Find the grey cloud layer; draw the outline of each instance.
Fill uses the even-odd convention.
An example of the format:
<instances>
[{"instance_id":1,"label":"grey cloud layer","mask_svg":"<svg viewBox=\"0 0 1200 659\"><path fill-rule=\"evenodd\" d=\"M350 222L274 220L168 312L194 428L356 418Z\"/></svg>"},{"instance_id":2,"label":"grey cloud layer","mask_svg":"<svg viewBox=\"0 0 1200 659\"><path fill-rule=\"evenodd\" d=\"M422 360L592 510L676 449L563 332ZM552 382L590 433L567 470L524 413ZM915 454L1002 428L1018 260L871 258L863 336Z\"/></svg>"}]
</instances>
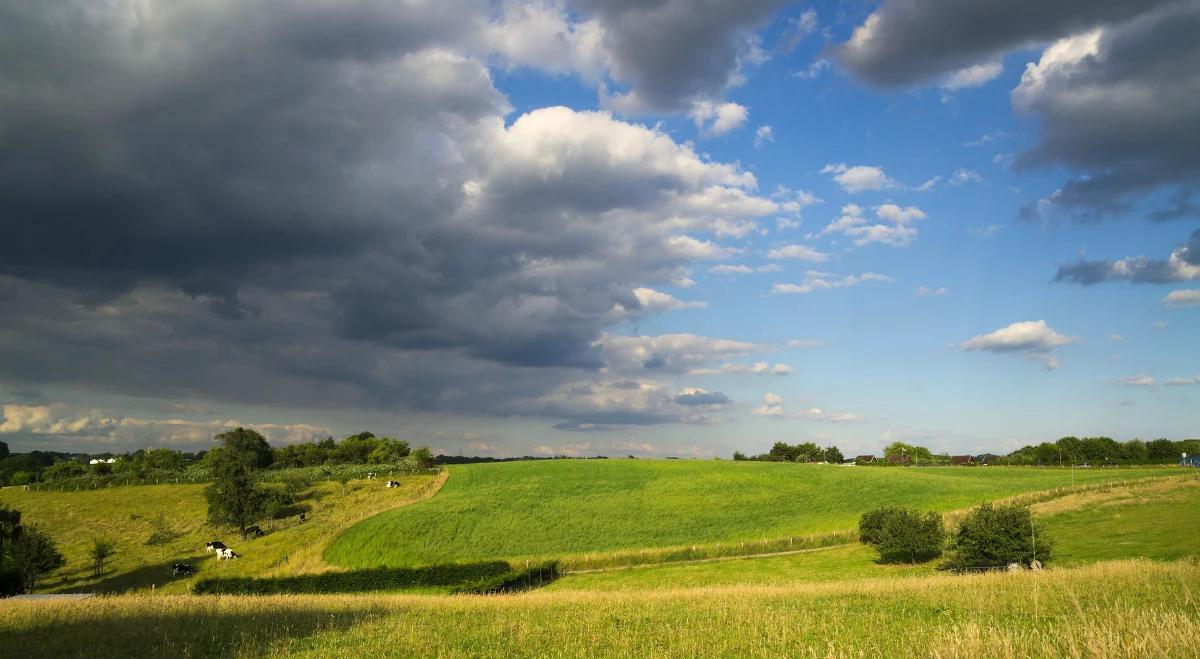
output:
<instances>
[{"instance_id":1,"label":"grey cloud layer","mask_svg":"<svg viewBox=\"0 0 1200 659\"><path fill-rule=\"evenodd\" d=\"M26 3L0 1L0 194L0 298L7 308L0 340L1 376L25 382L102 386L155 395L216 397L276 404L356 404L508 413L512 399L529 401L528 414L572 410L543 395L603 363L597 341L605 327L658 310L665 297L650 288L681 278L687 264L723 255L719 245L692 235L712 233L717 219L747 221L779 210L778 203L757 195L753 175L704 158L660 132L600 114L548 107L505 122L509 107L479 55L460 45L477 26L474 3L134 3ZM638 93L657 84L653 75L632 82ZM747 23L723 15L729 35ZM604 8L614 22L632 8Z\"/></svg>"},{"instance_id":2,"label":"grey cloud layer","mask_svg":"<svg viewBox=\"0 0 1200 659\"><path fill-rule=\"evenodd\" d=\"M1044 208L1062 208L1085 220L1130 207L1132 199L1165 186L1178 186L1172 207L1152 212L1151 219L1163 220L1200 215L1191 201L1191 191L1200 177L1200 45L1200 4L1194 0L1051 0L1015 3L1005 0L887 0L835 51L841 64L863 80L886 88L920 83L993 60L1016 49L1045 45L1040 61L1028 65L1019 87L1013 93L1014 108L1039 118L1042 126L1041 142L1015 160L1016 167L1066 165L1079 175L1048 199L1022 209L1022 218L1036 217Z\"/></svg>"}]
</instances>

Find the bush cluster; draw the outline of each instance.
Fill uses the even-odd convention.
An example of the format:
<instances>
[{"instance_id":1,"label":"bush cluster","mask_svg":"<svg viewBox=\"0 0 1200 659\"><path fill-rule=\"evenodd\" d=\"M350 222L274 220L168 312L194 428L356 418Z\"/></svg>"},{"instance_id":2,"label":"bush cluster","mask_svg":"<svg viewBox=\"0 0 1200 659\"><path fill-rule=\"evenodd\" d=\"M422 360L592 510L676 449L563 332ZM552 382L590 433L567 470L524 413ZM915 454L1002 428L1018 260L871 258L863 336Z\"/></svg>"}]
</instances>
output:
<instances>
[{"instance_id":1,"label":"bush cluster","mask_svg":"<svg viewBox=\"0 0 1200 659\"><path fill-rule=\"evenodd\" d=\"M415 568L380 568L284 577L260 578L247 577L233 578L205 578L193 585L193 594L208 594L268 595L273 594L323 594L402 590L423 587L451 587L454 592L471 593L509 592L544 585L558 576L557 563L553 562L516 570L504 560L474 563L437 565Z\"/></svg>"}]
</instances>

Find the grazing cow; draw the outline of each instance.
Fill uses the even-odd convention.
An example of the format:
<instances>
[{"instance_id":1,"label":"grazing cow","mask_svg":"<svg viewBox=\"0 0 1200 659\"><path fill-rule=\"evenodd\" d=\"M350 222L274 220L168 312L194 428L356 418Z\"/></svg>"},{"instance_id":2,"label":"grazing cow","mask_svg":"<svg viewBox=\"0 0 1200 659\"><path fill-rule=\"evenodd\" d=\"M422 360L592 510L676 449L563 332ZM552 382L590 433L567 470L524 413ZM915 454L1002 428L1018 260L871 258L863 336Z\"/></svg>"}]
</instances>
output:
<instances>
[{"instance_id":1,"label":"grazing cow","mask_svg":"<svg viewBox=\"0 0 1200 659\"><path fill-rule=\"evenodd\" d=\"M240 558L240 555L236 553L230 549L226 548L217 551L217 555L220 560L232 560Z\"/></svg>"},{"instance_id":2,"label":"grazing cow","mask_svg":"<svg viewBox=\"0 0 1200 659\"><path fill-rule=\"evenodd\" d=\"M376 475L376 472L368 472L367 474L367 478L370 479L374 479Z\"/></svg>"},{"instance_id":3,"label":"grazing cow","mask_svg":"<svg viewBox=\"0 0 1200 659\"><path fill-rule=\"evenodd\" d=\"M246 528L244 533L244 537L251 537L255 538L262 537L264 533L260 527L256 525Z\"/></svg>"},{"instance_id":4,"label":"grazing cow","mask_svg":"<svg viewBox=\"0 0 1200 659\"><path fill-rule=\"evenodd\" d=\"M219 551L226 549L226 545L219 541L214 541L206 543L205 548L207 552Z\"/></svg>"},{"instance_id":5,"label":"grazing cow","mask_svg":"<svg viewBox=\"0 0 1200 659\"><path fill-rule=\"evenodd\" d=\"M400 487L400 483L398 481L390 480L386 483L388 488L393 488Z\"/></svg>"},{"instance_id":6,"label":"grazing cow","mask_svg":"<svg viewBox=\"0 0 1200 659\"><path fill-rule=\"evenodd\" d=\"M299 515L299 522L301 523L305 523L306 521L306 513L302 512Z\"/></svg>"},{"instance_id":7,"label":"grazing cow","mask_svg":"<svg viewBox=\"0 0 1200 659\"><path fill-rule=\"evenodd\" d=\"M1013 562L1007 565L1007 572L1020 572L1024 570L1024 568L1021 563Z\"/></svg>"},{"instance_id":8,"label":"grazing cow","mask_svg":"<svg viewBox=\"0 0 1200 659\"><path fill-rule=\"evenodd\" d=\"M190 563L183 562L179 562L172 565L172 572L173 576L190 576L195 573Z\"/></svg>"}]
</instances>

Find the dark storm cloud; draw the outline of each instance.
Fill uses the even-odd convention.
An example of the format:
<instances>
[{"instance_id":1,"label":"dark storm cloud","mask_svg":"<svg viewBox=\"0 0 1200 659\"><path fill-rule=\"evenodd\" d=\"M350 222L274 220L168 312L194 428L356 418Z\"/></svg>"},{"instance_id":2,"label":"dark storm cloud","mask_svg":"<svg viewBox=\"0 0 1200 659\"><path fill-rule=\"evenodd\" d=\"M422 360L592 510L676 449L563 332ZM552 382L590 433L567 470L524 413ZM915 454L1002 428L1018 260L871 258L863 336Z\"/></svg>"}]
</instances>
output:
<instances>
[{"instance_id":1,"label":"dark storm cloud","mask_svg":"<svg viewBox=\"0 0 1200 659\"><path fill-rule=\"evenodd\" d=\"M0 0L0 302L0 377L19 382L277 405L376 406L507 415L523 400L522 415L570 409L528 402L603 362L596 341L606 326L656 311L641 300L674 300L649 288L676 280L690 262L721 253L715 244L678 235L711 230L716 218L751 218L778 211L775 203L754 195L755 179L734 166L711 163L663 133L598 114L548 107L505 122L510 108L469 43L482 13L476 3L92 2L25 3ZM680 417L664 407L649 414L658 420Z\"/></svg>"},{"instance_id":2,"label":"dark storm cloud","mask_svg":"<svg viewBox=\"0 0 1200 659\"><path fill-rule=\"evenodd\" d=\"M1046 209L1064 209L1085 222L1130 209L1134 199L1164 187L1191 188L1200 176L1200 39L1200 4L1192 0L1149 0L1145 2L1065 0L1015 3L1005 1L961 2L950 0L888 0L836 51L841 64L867 82L886 87L915 84L1031 46L1045 46L1039 61L1028 66L1012 98L1015 109L1039 118L1043 129L1039 144L1016 158L1016 168L1065 165L1078 174L1045 202L1029 204L1020 210L1019 219L1039 218ZM1149 215L1159 221L1195 215L1185 196L1184 202Z\"/></svg>"},{"instance_id":3,"label":"dark storm cloud","mask_svg":"<svg viewBox=\"0 0 1200 659\"><path fill-rule=\"evenodd\" d=\"M1200 279L1200 229L1192 234L1188 243L1173 251L1169 258L1165 260L1143 257L1128 257L1117 260L1082 260L1059 267L1055 281L1067 281L1087 286L1108 281L1129 281L1134 283L1163 284Z\"/></svg>"},{"instance_id":4,"label":"dark storm cloud","mask_svg":"<svg viewBox=\"0 0 1200 659\"><path fill-rule=\"evenodd\" d=\"M785 0L740 0L736 2L694 2L685 0L570 0L572 8L597 17L603 28L606 48L612 61L610 73L614 79L630 86L629 104L643 110L669 112L684 109L694 100L718 97L737 77L742 59L754 44L750 41L753 30L761 25L783 4Z\"/></svg>"},{"instance_id":5,"label":"dark storm cloud","mask_svg":"<svg viewBox=\"0 0 1200 659\"><path fill-rule=\"evenodd\" d=\"M839 62L858 77L875 85L890 87L914 84L994 58L1011 50L1053 40L1103 24L1128 19L1158 5L1170 4L1168 0L1031 0L1023 2L1008 0L885 0L848 41L834 50Z\"/></svg>"}]
</instances>

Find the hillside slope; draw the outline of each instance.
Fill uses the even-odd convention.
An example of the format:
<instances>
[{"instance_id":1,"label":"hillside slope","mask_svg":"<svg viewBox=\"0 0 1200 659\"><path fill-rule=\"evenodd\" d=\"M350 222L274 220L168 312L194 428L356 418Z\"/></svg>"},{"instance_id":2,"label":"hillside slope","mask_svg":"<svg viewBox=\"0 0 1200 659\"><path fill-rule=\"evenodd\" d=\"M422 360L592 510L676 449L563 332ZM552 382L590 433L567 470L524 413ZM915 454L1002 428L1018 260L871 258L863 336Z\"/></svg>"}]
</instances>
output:
<instances>
[{"instance_id":1,"label":"hillside slope","mask_svg":"<svg viewBox=\"0 0 1200 659\"><path fill-rule=\"evenodd\" d=\"M185 559L204 576L260 576L330 569L320 557L325 547L340 531L370 516L431 494L444 480L444 473L437 475L399 476L402 488L385 490L379 481L351 481L345 488L334 482L319 482L305 495L300 504L309 509L307 523L301 525L295 517L260 523L267 535L258 539L242 541L236 531L208 526L202 485L136 485L71 492L37 492L14 487L0 489L0 502L21 511L24 523L38 525L56 540L68 563L39 584L39 592L116 592L149 587L178 593L188 589L190 579L172 579L170 564ZM117 553L106 561L104 573L94 577L88 552L97 537L114 543ZM243 556L238 561L220 562L204 551L204 543L218 538ZM160 516L176 537L162 546L149 546L146 542Z\"/></svg>"},{"instance_id":2,"label":"hillside slope","mask_svg":"<svg viewBox=\"0 0 1200 659\"><path fill-rule=\"evenodd\" d=\"M331 563L348 567L407 566L454 561L540 557L559 558L568 554L758 539L836 531L854 527L861 512L883 503L949 510L1023 492L1094 482L1105 482L1170 473L1156 468L1121 470L1070 470L1018 468L877 468L806 464L655 460L560 460L452 466L449 481L436 497L416 505L384 513L352 527L332 543L324 556Z\"/></svg>"}]
</instances>

